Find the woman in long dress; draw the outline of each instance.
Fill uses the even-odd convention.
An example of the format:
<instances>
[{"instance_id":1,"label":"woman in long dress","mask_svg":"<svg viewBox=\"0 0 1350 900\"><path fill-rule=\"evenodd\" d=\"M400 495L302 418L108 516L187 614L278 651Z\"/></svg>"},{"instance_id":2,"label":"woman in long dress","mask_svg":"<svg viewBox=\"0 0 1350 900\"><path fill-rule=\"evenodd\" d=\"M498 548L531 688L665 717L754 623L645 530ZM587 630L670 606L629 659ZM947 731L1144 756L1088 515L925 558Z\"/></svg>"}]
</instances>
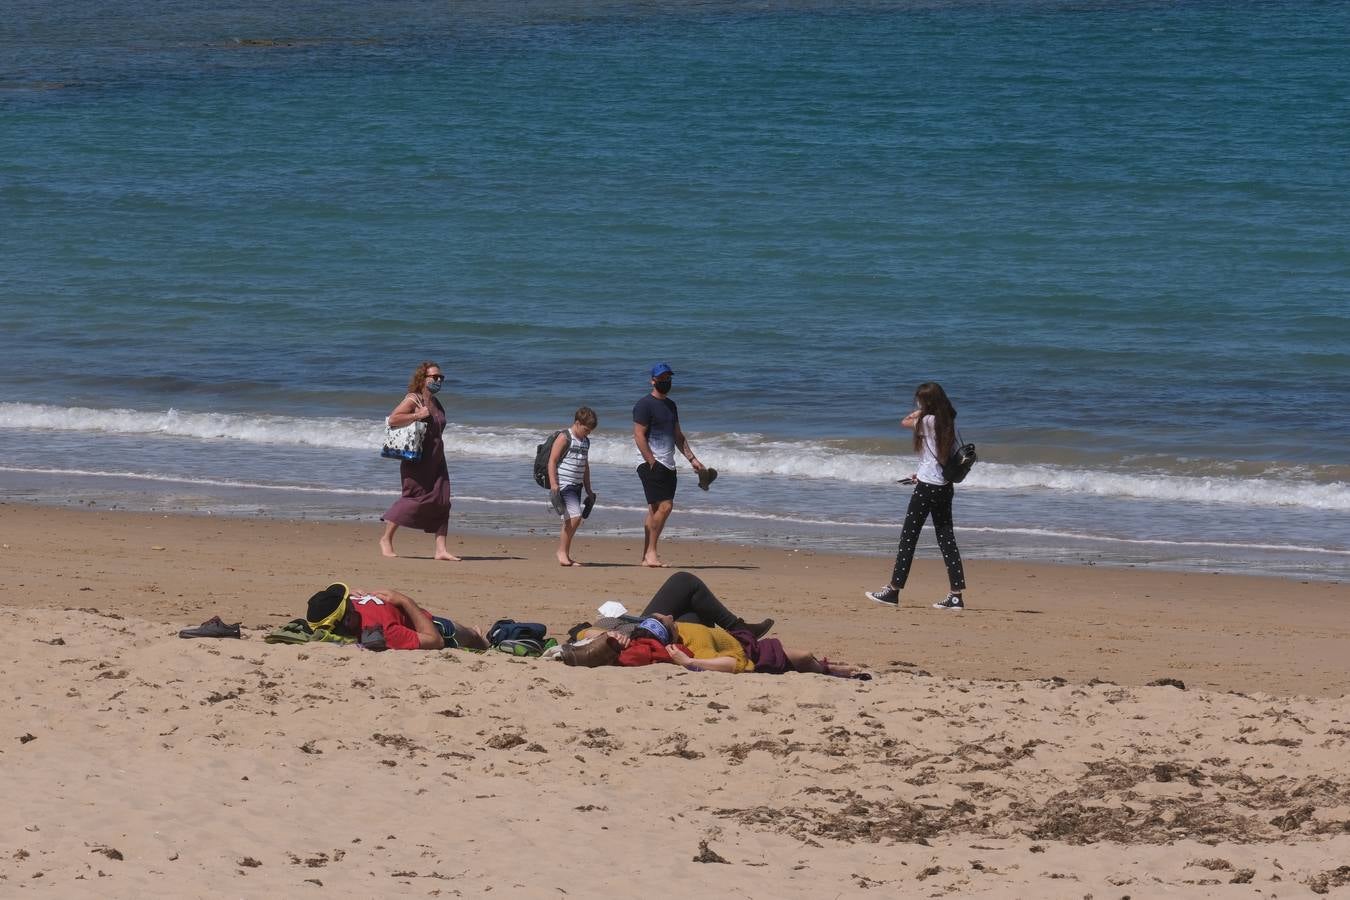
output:
<instances>
[{"instance_id":1,"label":"woman in long dress","mask_svg":"<svg viewBox=\"0 0 1350 900\"><path fill-rule=\"evenodd\" d=\"M439 364L428 361L420 364L413 372L406 395L388 416L389 427L400 428L422 420L427 426L420 460L401 462L401 497L381 516L386 525L379 544L384 557L397 557L392 540L399 527L415 528L435 535L435 560L459 561L459 557L450 553L446 543L451 502L451 490L444 450L443 431L446 420L444 408L435 397L445 380Z\"/></svg>"}]
</instances>

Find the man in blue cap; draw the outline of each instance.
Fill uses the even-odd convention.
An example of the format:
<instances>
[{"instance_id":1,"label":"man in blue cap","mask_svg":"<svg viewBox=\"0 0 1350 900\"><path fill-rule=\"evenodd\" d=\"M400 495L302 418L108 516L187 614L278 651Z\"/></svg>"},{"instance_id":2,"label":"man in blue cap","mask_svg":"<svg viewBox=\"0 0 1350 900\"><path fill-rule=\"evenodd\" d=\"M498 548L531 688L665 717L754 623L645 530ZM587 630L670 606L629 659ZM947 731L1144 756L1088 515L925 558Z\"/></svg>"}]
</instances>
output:
<instances>
[{"instance_id":1,"label":"man in blue cap","mask_svg":"<svg viewBox=\"0 0 1350 900\"><path fill-rule=\"evenodd\" d=\"M635 404L633 412L634 441L643 460L637 469L649 508L644 523L645 544L641 565L655 568L666 567L657 554L658 541L672 510L677 483L674 455L677 449L684 455L693 469L700 474L701 487L712 479L703 477L705 467L692 451L680 427L676 404L667 396L672 388L673 371L669 364L662 362L652 366L649 372L652 390Z\"/></svg>"}]
</instances>

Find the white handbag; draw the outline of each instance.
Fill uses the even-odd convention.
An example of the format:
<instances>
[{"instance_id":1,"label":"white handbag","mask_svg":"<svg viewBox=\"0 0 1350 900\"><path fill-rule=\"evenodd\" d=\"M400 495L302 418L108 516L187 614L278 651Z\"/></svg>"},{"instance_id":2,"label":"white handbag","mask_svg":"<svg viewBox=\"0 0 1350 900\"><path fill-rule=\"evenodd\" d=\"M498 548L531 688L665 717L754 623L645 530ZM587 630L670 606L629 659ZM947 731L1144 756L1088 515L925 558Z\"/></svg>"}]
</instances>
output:
<instances>
[{"instance_id":1,"label":"white handbag","mask_svg":"<svg viewBox=\"0 0 1350 900\"><path fill-rule=\"evenodd\" d=\"M388 419L386 419L386 431L381 456L385 458L397 459L403 461L419 461L422 456L422 450L427 428L426 420L418 420L406 426L395 428L388 425ZM415 398L420 409L422 405L420 398Z\"/></svg>"}]
</instances>

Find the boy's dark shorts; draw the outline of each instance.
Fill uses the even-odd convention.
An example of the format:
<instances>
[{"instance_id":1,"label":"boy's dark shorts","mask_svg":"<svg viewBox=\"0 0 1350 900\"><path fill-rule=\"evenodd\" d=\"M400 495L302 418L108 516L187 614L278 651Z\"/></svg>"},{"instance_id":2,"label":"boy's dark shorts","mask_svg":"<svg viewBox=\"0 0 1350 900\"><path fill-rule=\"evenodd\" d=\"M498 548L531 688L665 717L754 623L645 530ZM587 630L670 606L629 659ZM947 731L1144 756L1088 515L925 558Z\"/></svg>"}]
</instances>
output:
<instances>
[{"instance_id":1,"label":"boy's dark shorts","mask_svg":"<svg viewBox=\"0 0 1350 900\"><path fill-rule=\"evenodd\" d=\"M647 504L656 504L668 501L673 501L676 491L677 483L677 474L675 470L667 468L659 463L651 467L645 462L637 466L637 473L642 483Z\"/></svg>"},{"instance_id":2,"label":"boy's dark shorts","mask_svg":"<svg viewBox=\"0 0 1350 900\"><path fill-rule=\"evenodd\" d=\"M456 637L456 628L453 622L447 618L436 616L432 616L431 618L434 625L443 638L445 647L453 649L459 647Z\"/></svg>"}]
</instances>

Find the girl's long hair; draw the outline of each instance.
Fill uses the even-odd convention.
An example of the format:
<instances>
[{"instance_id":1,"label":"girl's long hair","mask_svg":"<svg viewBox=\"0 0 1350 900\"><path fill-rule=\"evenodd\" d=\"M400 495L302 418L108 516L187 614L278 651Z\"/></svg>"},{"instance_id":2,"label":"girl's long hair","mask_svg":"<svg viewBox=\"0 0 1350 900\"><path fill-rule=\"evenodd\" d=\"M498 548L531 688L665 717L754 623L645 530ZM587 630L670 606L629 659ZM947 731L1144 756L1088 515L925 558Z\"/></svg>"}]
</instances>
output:
<instances>
[{"instance_id":1,"label":"girl's long hair","mask_svg":"<svg viewBox=\"0 0 1350 900\"><path fill-rule=\"evenodd\" d=\"M915 401L922 414L915 424L913 442L915 452L921 452L924 440L923 417L929 415L934 416L934 430L937 460L941 463L949 458L956 444L955 420L957 413L941 385L935 382L926 382L918 386L915 392Z\"/></svg>"},{"instance_id":2,"label":"girl's long hair","mask_svg":"<svg viewBox=\"0 0 1350 900\"><path fill-rule=\"evenodd\" d=\"M419 394L421 393L427 379L427 373L430 368L441 368L437 363L430 361L424 361L419 364L412 374L408 387L408 393Z\"/></svg>"}]
</instances>

